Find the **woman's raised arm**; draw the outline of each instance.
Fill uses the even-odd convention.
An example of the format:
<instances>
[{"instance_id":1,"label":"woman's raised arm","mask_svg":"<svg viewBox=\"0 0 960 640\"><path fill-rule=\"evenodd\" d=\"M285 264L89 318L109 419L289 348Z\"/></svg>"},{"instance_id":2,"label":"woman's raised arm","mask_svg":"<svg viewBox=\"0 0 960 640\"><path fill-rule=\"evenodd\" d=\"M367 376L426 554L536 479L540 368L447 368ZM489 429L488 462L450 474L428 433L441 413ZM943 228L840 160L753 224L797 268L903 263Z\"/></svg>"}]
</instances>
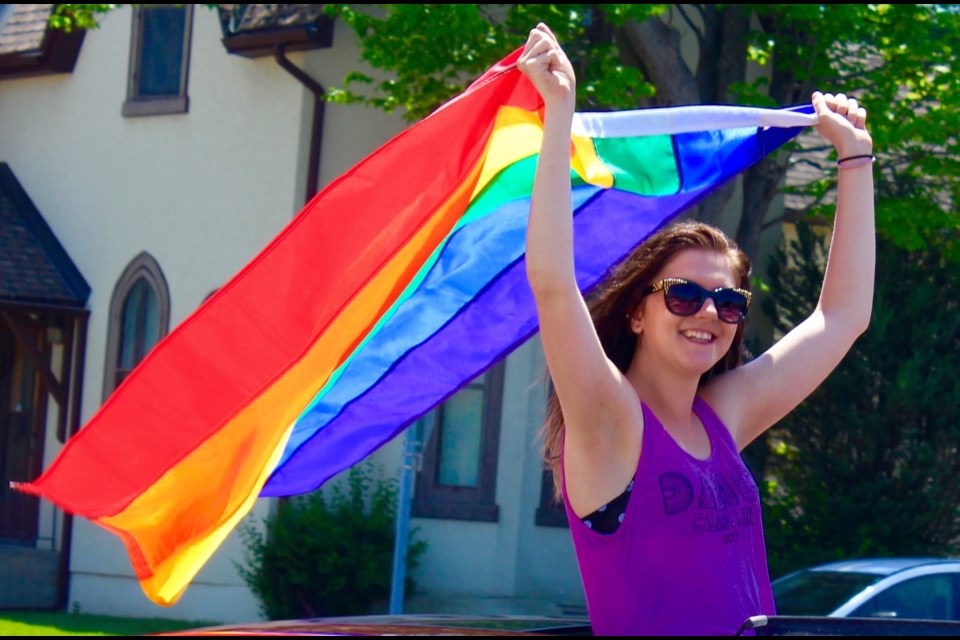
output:
<instances>
[{"instance_id":1,"label":"woman's raised arm","mask_svg":"<svg viewBox=\"0 0 960 640\"><path fill-rule=\"evenodd\" d=\"M820 121L815 128L820 135L835 148L839 159L837 208L827 264L818 305L812 314L757 359L712 381L703 391L703 395L712 403L730 427L739 446L743 448L806 398L836 367L859 336L866 331L871 317L875 274L875 243L873 163L872 139L866 128L866 111L853 99L841 94L814 92L812 102Z\"/></svg>"},{"instance_id":2,"label":"woman's raised arm","mask_svg":"<svg viewBox=\"0 0 960 640\"><path fill-rule=\"evenodd\" d=\"M631 450L624 439L632 436L625 426L640 420L637 399L625 378L606 356L575 278L571 189L571 130L575 109L576 82L572 66L554 36L544 24L532 30L518 65L537 88L545 102L544 131L533 191L528 227L526 253L528 281L535 297L542 341L547 364L564 417L567 473L583 479L576 482L578 492L594 495L589 478L598 478L597 469L604 465L619 464L612 459L623 456L624 465L631 463L623 452ZM598 493L613 495L604 485ZM573 499L580 504L593 500Z\"/></svg>"}]
</instances>

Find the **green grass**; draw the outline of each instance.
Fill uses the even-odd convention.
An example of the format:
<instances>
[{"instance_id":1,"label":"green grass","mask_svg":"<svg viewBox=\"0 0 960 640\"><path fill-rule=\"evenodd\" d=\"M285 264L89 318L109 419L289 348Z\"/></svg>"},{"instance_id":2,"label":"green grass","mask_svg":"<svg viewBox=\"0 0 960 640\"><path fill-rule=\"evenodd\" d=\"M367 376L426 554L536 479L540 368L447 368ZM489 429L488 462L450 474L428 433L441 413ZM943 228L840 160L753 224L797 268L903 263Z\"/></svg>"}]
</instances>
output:
<instances>
[{"instance_id":1,"label":"green grass","mask_svg":"<svg viewBox=\"0 0 960 640\"><path fill-rule=\"evenodd\" d=\"M30 611L0 611L0 636L79 636L83 635L98 636L115 636L138 635L182 630L214 625L219 623L198 621L180 621L154 618L150 619L126 618L56 612Z\"/></svg>"}]
</instances>

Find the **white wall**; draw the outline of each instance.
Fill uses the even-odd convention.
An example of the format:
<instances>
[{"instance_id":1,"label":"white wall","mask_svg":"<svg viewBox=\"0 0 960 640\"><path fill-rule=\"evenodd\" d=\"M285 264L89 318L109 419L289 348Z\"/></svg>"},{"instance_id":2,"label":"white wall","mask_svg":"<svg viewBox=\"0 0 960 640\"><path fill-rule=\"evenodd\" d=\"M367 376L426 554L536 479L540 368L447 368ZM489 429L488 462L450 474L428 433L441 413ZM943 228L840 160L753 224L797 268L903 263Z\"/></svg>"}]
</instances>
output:
<instances>
[{"instance_id":1,"label":"white wall","mask_svg":"<svg viewBox=\"0 0 960 640\"><path fill-rule=\"evenodd\" d=\"M215 289L223 285L279 233L302 206L311 102L302 85L270 57L251 59L226 54L215 12L199 7L195 10L188 91L190 113L123 119L120 107L125 100L132 11L127 6L105 15L99 29L87 33L74 73L0 82L0 159L7 162L92 288L82 411L83 421L88 420L101 404L109 304L114 286L127 264L142 251L150 252L162 269L171 294L171 329L184 320ZM145 598L134 578L125 550L117 537L78 517L72 538L70 607L89 613L241 622L258 617L257 604L232 565L243 556L239 538L233 533L198 575L177 605L161 609ZM325 140L320 179L326 184L403 127L401 119L368 109L327 106L326 129L337 151ZM289 54L294 64L323 72L322 82L337 83L358 58L352 32L339 24L335 36L336 56L328 52ZM255 519L266 515L270 501L260 501L252 514ZM47 442L46 465L59 453L55 441Z\"/></svg>"},{"instance_id":2,"label":"white wall","mask_svg":"<svg viewBox=\"0 0 960 640\"><path fill-rule=\"evenodd\" d=\"M171 328L184 319L213 290L224 283L291 219L297 205L295 192L301 88L269 60L253 61L227 55L219 41L219 25L212 11L197 10L191 55L190 114L123 119L119 113L125 96L132 12L123 8L104 17L101 28L87 34L74 74L3 83L0 113L0 157L7 161L92 288L83 402L83 420L89 419L101 403L109 301L116 281L131 259L144 250L155 257L164 273L171 294ZM237 555L238 542L231 538L201 572L181 603L169 609L156 608L141 592L119 539L82 519L75 519L70 606L85 612L191 618L206 611L240 621L256 615L257 605L228 559ZM211 608L204 594L211 586L234 593L233 597L216 596L215 600L232 604ZM47 464L57 451L48 447Z\"/></svg>"},{"instance_id":3,"label":"white wall","mask_svg":"<svg viewBox=\"0 0 960 640\"><path fill-rule=\"evenodd\" d=\"M442 612L559 614L566 605L583 606L584 598L571 538L568 529L536 526L535 515L539 502L542 464L536 433L542 421L545 402L542 374L545 365L539 339L534 337L511 354L506 363L496 486L496 504L500 507L497 523L453 521L419 518L412 521L429 545L420 567L412 574L418 585L418 594L409 604L408 610Z\"/></svg>"},{"instance_id":4,"label":"white wall","mask_svg":"<svg viewBox=\"0 0 960 640\"><path fill-rule=\"evenodd\" d=\"M545 362L539 337L535 337L516 353L511 363L522 369L522 375L518 377L518 386L525 380L527 385L520 388L524 415L517 415L515 421L517 425L525 424L524 441L516 446L523 454L522 478L517 480L523 491L521 508L524 515L518 528L516 592L525 594L526 598L548 600L561 609L586 606L571 536L567 528L544 527L536 525L533 517L540 501L541 474L543 466L537 432L544 419L546 400L544 380Z\"/></svg>"},{"instance_id":5,"label":"white wall","mask_svg":"<svg viewBox=\"0 0 960 640\"><path fill-rule=\"evenodd\" d=\"M0 160L6 160L92 288L82 412L87 421L101 404L109 305L115 284L129 261L142 251L150 252L164 272L171 294L171 329L184 320L213 290L223 285L283 229L302 205L313 97L271 57L252 59L228 55L221 44L220 26L213 11L196 7L189 74L190 114L122 118L120 109L126 95L131 16L127 6L105 15L99 29L88 32L74 73L0 82ZM553 612L559 604L583 602L569 531L534 526L542 466L534 436L543 414L542 355L535 339L512 354L507 363L497 483L498 524L415 519L430 547L414 576L421 587L420 610L446 611L465 610ZM143 596L120 539L83 519L76 518L73 538L69 608L89 613L229 622L249 621L260 616L257 603L240 579L232 562L242 560L242 545L234 532L171 608L160 608ZM408 125L401 116L363 107L327 104L320 167L320 186L332 181ZM352 32L338 22L332 49L288 56L324 87L336 86L359 59ZM387 470L400 468L403 438L396 438L374 456ZM258 521L269 511L270 501L259 501L250 517ZM59 448L49 439L45 464L51 463Z\"/></svg>"}]
</instances>

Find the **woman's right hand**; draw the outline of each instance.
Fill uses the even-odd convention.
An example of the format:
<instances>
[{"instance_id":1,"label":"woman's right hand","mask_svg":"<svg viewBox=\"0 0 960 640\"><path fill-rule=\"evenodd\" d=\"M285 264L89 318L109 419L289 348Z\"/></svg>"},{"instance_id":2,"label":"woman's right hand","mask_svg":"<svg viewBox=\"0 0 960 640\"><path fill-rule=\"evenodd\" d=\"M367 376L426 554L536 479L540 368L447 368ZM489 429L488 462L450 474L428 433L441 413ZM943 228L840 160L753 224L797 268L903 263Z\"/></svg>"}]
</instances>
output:
<instances>
[{"instance_id":1,"label":"woman's right hand","mask_svg":"<svg viewBox=\"0 0 960 640\"><path fill-rule=\"evenodd\" d=\"M551 30L543 23L539 23L530 33L524 49L517 63L519 70L529 78L541 95L546 103L566 102L572 105L575 101L575 75L572 65Z\"/></svg>"}]
</instances>

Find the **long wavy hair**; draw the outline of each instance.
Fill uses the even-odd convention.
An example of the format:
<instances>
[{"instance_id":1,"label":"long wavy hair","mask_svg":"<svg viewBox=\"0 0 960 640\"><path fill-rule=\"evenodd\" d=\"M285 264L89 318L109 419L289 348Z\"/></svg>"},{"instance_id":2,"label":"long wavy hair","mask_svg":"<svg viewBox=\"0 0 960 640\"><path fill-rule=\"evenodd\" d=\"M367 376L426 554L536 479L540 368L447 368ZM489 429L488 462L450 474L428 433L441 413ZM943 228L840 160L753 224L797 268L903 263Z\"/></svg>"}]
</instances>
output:
<instances>
[{"instance_id":1,"label":"long wavy hair","mask_svg":"<svg viewBox=\"0 0 960 640\"><path fill-rule=\"evenodd\" d=\"M681 221L665 227L649 237L613 270L589 297L588 306L597 333L606 355L620 371L626 373L635 354L638 337L631 331L629 318L641 302L642 292L676 254L689 248L714 251L727 256L739 288L749 290L751 266L749 258L736 243L716 227L697 221ZM555 497L559 503L562 497L561 480L561 462L564 422L559 400L551 383L549 388L545 419L538 436L542 439L541 453L547 466L553 474ZM703 385L708 379L741 365L745 321L739 324L729 351L709 370L702 375L699 384Z\"/></svg>"}]
</instances>

